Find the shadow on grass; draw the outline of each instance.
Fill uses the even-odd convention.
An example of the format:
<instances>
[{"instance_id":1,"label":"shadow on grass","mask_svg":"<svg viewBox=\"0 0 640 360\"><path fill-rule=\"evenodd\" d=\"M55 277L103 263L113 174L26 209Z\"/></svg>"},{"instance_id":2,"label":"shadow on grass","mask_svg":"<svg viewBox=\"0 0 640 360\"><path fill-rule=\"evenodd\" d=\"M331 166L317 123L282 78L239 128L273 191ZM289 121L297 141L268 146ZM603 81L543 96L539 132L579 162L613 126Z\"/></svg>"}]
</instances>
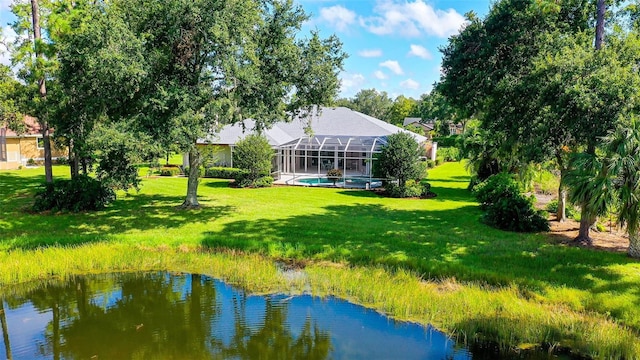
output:
<instances>
[{"instance_id":1,"label":"shadow on grass","mask_svg":"<svg viewBox=\"0 0 640 360\"><path fill-rule=\"evenodd\" d=\"M354 189L350 190L345 189L345 190L338 191L339 194L344 195L361 198L377 198L384 197L374 191L358 189Z\"/></svg>"},{"instance_id":2,"label":"shadow on grass","mask_svg":"<svg viewBox=\"0 0 640 360\"><path fill-rule=\"evenodd\" d=\"M228 248L260 253L277 258L300 260L307 259L345 261L353 265L380 265L413 270L430 279L453 277L459 280L478 281L492 285L517 284L525 296L530 291L544 291L548 286L572 288L591 291L604 282L621 289L627 285L620 274L607 268L612 265L627 264L633 261L620 254L596 252L578 248L548 245L540 235L509 233L487 227L479 223L480 211L476 206L465 206L450 210L404 210L390 209L381 205L356 204L327 206L324 213L292 216L276 220L243 220L228 223L219 231L205 233L203 246L211 248ZM608 304L609 310L621 313L629 308L624 304ZM633 292L633 303L640 305L640 294ZM632 318L640 316L640 310L633 310Z\"/></svg>"},{"instance_id":3,"label":"shadow on grass","mask_svg":"<svg viewBox=\"0 0 640 360\"><path fill-rule=\"evenodd\" d=\"M208 223L225 216L234 210L232 206L207 206L197 210L184 210L179 207L184 198L180 196L172 196L138 194L118 199L104 210L93 212L46 214L27 214L24 208L19 216L7 216L4 222L7 230L0 234L0 244L9 250L16 249L29 249L56 244L63 239L65 245L74 245L91 242L108 240L111 236L124 233L133 230L143 231L147 230L170 229L183 227L187 223ZM28 193L29 198L32 202L32 193Z\"/></svg>"},{"instance_id":4,"label":"shadow on grass","mask_svg":"<svg viewBox=\"0 0 640 360\"><path fill-rule=\"evenodd\" d=\"M228 188L232 186L230 186L231 180L219 179L208 179L211 181L203 182L200 184L210 188Z\"/></svg>"}]
</instances>

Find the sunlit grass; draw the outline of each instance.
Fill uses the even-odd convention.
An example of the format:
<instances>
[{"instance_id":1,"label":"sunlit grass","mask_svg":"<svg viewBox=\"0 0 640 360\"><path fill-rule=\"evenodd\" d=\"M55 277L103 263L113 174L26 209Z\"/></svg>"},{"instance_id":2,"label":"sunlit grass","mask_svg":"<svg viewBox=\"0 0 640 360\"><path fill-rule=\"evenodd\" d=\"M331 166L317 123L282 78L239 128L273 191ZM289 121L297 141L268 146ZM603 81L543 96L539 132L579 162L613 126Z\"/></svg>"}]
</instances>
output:
<instances>
[{"instance_id":1,"label":"sunlit grass","mask_svg":"<svg viewBox=\"0 0 640 360\"><path fill-rule=\"evenodd\" d=\"M140 193L120 194L118 200L103 212L74 214L29 214L32 193L42 179L42 168L0 173L0 285L87 272L154 270L192 271L213 275L258 292L300 290L304 285L287 283L276 271L272 260L294 261L306 265L313 291L346 297L405 319L428 323L471 340L481 337L514 346L524 343L557 343L600 356L640 357L636 338L640 327L640 264L624 255L558 245L541 234L517 234L496 230L481 224L478 207L466 189L468 177L460 163L448 163L430 171L430 181L438 198L426 200L385 199L370 192L319 188L277 187L266 189L232 189L223 180L203 179L199 189L202 210L185 211L178 208L186 191L186 178L145 177ZM68 176L68 168L56 167L55 176Z\"/></svg>"}]
</instances>

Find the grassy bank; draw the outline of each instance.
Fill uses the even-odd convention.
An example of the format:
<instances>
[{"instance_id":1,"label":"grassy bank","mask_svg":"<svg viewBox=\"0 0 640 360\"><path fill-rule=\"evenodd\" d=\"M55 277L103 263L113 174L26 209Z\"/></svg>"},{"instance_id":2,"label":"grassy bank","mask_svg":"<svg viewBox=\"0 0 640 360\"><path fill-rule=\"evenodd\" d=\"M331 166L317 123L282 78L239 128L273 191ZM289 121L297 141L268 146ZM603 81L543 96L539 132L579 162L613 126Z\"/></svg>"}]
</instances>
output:
<instances>
[{"instance_id":1,"label":"grassy bank","mask_svg":"<svg viewBox=\"0 0 640 360\"><path fill-rule=\"evenodd\" d=\"M513 346L525 343L559 343L599 357L640 357L637 337L640 326L640 264L621 255L552 244L545 236L505 233L479 223L480 212L466 189L467 177L461 165L451 162L429 172L437 199L425 200L386 199L367 192L330 189L280 187L250 190L228 188L225 181L204 179L200 187L203 210L185 211L177 209L187 186L184 178L146 178L140 193L122 197L106 210L97 213L42 215L26 213L34 187L42 180L41 169L0 173L0 285L46 277L95 271L167 269L211 274L257 292L300 290L303 284L289 282L278 273L270 259L284 259L306 263L309 283L316 294L337 294L402 318L433 324L464 339L488 338ZM58 168L58 174L66 173L66 168Z\"/></svg>"}]
</instances>

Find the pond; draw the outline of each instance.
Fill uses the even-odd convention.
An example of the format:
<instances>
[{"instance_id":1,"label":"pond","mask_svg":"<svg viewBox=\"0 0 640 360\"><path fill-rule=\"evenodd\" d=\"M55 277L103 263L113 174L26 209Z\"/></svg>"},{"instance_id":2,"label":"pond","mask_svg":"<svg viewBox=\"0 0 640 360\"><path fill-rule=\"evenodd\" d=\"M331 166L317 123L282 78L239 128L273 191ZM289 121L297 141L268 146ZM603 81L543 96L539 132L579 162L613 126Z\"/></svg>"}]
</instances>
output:
<instances>
[{"instance_id":1,"label":"pond","mask_svg":"<svg viewBox=\"0 0 640 360\"><path fill-rule=\"evenodd\" d=\"M430 327L395 321L374 311L334 298L322 299L306 295L290 297L285 295L253 296L209 277L191 274L147 273L139 274L123 273L73 277L68 282L52 281L41 284L27 284L3 291L13 294L0 300L0 316L3 340L0 344L0 355L10 359L241 359L467 359L484 357L459 346L446 336Z\"/></svg>"}]
</instances>

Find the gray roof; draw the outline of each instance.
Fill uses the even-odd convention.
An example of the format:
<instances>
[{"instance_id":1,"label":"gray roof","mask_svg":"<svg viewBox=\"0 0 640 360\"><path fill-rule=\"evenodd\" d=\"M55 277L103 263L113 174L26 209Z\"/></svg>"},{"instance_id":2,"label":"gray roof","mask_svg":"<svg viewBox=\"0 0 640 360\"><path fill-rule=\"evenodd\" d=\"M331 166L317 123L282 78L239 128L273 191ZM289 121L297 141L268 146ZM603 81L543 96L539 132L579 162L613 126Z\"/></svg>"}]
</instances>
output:
<instances>
[{"instance_id":1,"label":"gray roof","mask_svg":"<svg viewBox=\"0 0 640 360\"><path fill-rule=\"evenodd\" d=\"M342 107L324 107L321 112L307 117L297 117L289 122L282 121L276 123L269 129L265 130L264 134L272 146L279 146L301 138L305 138L309 135L305 130L309 125L313 134L320 134L324 136L347 137L384 137L399 132L408 132L420 143L425 142L427 138L370 116ZM217 134L213 134L204 139L199 139L197 143L208 143L224 145L233 145L238 141L254 131L255 121L248 119L243 122L224 126Z\"/></svg>"},{"instance_id":2,"label":"gray roof","mask_svg":"<svg viewBox=\"0 0 640 360\"><path fill-rule=\"evenodd\" d=\"M410 124L417 123L421 123L422 119L421 118L411 117L406 117L403 122L403 126L406 126Z\"/></svg>"}]
</instances>

